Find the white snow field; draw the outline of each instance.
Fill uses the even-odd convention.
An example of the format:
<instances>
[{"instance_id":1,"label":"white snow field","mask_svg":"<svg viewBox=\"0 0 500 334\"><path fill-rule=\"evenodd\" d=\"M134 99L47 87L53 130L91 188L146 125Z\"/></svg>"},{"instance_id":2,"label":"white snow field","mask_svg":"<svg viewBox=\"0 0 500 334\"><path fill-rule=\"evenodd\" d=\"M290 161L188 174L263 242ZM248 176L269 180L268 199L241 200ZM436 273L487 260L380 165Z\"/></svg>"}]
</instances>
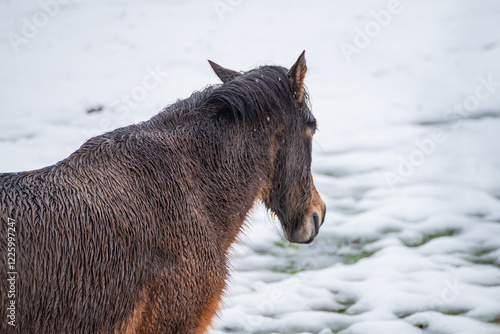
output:
<instances>
[{"instance_id":1,"label":"white snow field","mask_svg":"<svg viewBox=\"0 0 500 334\"><path fill-rule=\"evenodd\" d=\"M265 64L291 65L305 48L309 71L306 80L320 129L314 141L313 168L316 184L328 208L327 218L316 240L311 245L294 245L284 241L278 222L272 221L260 206L253 214L239 244L233 248L232 276L220 315L214 322L213 333L287 333L398 334L402 333L477 334L500 333L500 2L496 0L467 1L455 0L263 1L234 0L194 1L0 0L0 172L29 170L53 164L78 148L88 138L120 126L147 119L166 105L218 81L205 59L239 71Z\"/></svg>"}]
</instances>

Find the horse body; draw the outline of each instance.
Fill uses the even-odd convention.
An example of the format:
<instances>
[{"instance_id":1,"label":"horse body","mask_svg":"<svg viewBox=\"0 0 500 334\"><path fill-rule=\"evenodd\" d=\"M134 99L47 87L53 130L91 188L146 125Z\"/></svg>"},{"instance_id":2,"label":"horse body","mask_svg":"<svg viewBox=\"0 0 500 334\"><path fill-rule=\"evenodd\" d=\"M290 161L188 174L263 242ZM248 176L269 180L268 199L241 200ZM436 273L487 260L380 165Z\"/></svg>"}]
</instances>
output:
<instances>
[{"instance_id":1,"label":"horse body","mask_svg":"<svg viewBox=\"0 0 500 334\"><path fill-rule=\"evenodd\" d=\"M276 179L281 177L276 168L286 138L282 112L295 104L286 70L275 66L260 70L245 78L235 78L236 74L213 64L214 70L227 83L198 92L189 98L171 105L148 121L113 131L91 139L68 158L52 166L35 171L0 175L0 217L2 224L10 218L16 222L16 327L8 326L6 308L11 299L7 295L7 257L0 257L1 303L0 330L21 333L204 333L217 311L227 276L227 250L234 241L255 201L260 198L283 221L289 213L278 198L290 191ZM291 239L309 232L299 242L310 242L319 228L317 214L324 220L324 206L310 181L305 187L309 194L304 205L296 199L295 204L314 211L305 213L307 229L296 220L284 233ZM7 244L4 237L0 241L0 254L7 254ZM227 93L242 85L241 95Z\"/></svg>"}]
</instances>

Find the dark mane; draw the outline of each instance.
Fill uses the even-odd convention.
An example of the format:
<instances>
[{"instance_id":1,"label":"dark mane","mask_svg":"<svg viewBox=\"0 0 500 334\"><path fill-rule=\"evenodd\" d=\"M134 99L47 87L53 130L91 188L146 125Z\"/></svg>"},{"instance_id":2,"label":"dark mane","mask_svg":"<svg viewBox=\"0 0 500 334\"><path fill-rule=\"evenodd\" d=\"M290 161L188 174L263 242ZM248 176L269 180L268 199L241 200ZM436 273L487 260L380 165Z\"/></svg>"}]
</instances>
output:
<instances>
[{"instance_id":1,"label":"dark mane","mask_svg":"<svg viewBox=\"0 0 500 334\"><path fill-rule=\"evenodd\" d=\"M275 119L284 119L283 111L292 110L294 105L294 97L288 74L288 70L283 67L273 66L262 66L237 77L230 81L223 84L209 86L204 90L194 92L190 97L176 102L164 108L152 121L156 121L156 117L173 125L181 123L186 123L186 119L201 113L210 114L222 114L244 122L259 123L265 122L269 116Z\"/></svg>"}]
</instances>

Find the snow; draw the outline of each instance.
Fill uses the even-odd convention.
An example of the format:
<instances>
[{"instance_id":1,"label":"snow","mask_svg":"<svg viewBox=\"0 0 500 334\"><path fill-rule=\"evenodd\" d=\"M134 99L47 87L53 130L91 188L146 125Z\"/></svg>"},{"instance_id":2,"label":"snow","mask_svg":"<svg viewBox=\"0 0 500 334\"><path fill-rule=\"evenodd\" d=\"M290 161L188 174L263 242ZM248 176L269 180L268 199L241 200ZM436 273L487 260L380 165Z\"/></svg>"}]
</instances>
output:
<instances>
[{"instance_id":1,"label":"snow","mask_svg":"<svg viewBox=\"0 0 500 334\"><path fill-rule=\"evenodd\" d=\"M500 2L492 0L394 1L254 1L161 1L33 0L20 2L0 0L0 168L2 172L28 170L50 165L70 154L88 138L116 127L147 119L165 105L217 81L205 59L239 71L265 64L291 65L305 48L308 65L307 83L320 129L314 140L313 169L316 185L328 208L327 218L315 242L309 245L291 245L283 239L279 224L257 206L238 244L232 248L232 275L219 318L215 320L213 333L469 333L500 333L500 13ZM22 36L28 22L38 24L24 42L13 48L9 32ZM358 33L377 25L377 19L384 23L362 40ZM357 46L357 52L345 58L341 45ZM39 22L47 3L53 4L46 22ZM102 111L88 114L87 110L102 106Z\"/></svg>"}]
</instances>

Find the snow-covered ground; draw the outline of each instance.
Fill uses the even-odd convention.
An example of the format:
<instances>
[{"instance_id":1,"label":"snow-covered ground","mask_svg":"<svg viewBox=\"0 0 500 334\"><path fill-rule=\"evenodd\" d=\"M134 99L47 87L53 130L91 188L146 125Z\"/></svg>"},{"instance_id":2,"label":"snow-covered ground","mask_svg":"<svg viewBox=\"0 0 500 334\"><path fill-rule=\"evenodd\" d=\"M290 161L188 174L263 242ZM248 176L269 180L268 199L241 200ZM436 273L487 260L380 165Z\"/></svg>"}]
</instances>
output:
<instances>
[{"instance_id":1,"label":"snow-covered ground","mask_svg":"<svg viewBox=\"0 0 500 334\"><path fill-rule=\"evenodd\" d=\"M149 118L163 106L217 81L205 59L213 60L229 68L244 70L263 64L291 65L304 48L309 68L307 82L320 129L315 139L313 165L317 186L328 208L327 218L315 243L301 247L284 242L276 222L271 222L261 207L256 209L240 245L234 246L233 275L220 317L215 323L213 333L443 333L500 333L500 3L496 0L466 1L460 0L256 1L234 0L196 1L134 1L62 0L22 1L0 0L0 172L28 170L53 164L78 148L86 139L107 130Z\"/></svg>"}]
</instances>

